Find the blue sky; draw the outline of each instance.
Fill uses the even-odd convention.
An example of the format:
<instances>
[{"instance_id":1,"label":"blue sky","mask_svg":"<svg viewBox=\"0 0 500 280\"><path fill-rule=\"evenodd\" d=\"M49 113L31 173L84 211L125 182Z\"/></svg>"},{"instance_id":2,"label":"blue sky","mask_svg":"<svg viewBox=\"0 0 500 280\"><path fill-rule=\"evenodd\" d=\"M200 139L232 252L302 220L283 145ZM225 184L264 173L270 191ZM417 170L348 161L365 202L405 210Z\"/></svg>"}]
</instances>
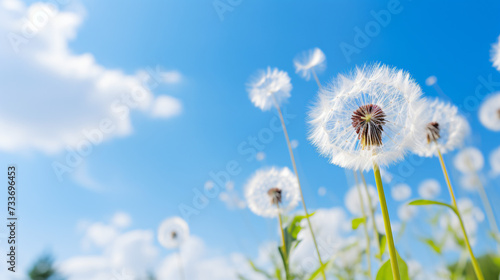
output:
<instances>
[{"instance_id":1,"label":"blue sky","mask_svg":"<svg viewBox=\"0 0 500 280\"><path fill-rule=\"evenodd\" d=\"M68 50L74 55L91 54L96 63L107 69L117 69L130 76L142 69L153 69L159 66L166 71L177 71L182 77L180 81L162 84L152 90L152 96L168 95L181 102L182 110L177 116L156 119L138 111L131 112L129 131L93 146L92 151L75 170L59 181L52 168L53 161L65 162L65 144L49 152L30 143L16 149L0 146L3 165L14 163L19 167L20 267L25 268L44 251L51 250L58 260L95 253L94 249L84 251L81 246L82 232L77 229L80 221L107 222L118 211L127 212L132 218L132 229L156 230L162 219L179 214L179 204L192 204L193 189L202 190L211 173L225 170L227 162L236 161L242 171L231 178L240 194L248 177L262 165L291 166L283 135L278 132L265 147L266 160L259 162L238 153L238 145L268 126L275 113L259 111L249 100L245 88L248 79L256 70L271 66L288 72L292 79L293 91L285 110L295 116L288 125L289 135L300 144L295 150L307 204L313 209L343 206L347 184L344 171L318 155L307 139L307 113L316 95L317 85L312 81L305 81L295 74L292 61L297 53L318 46L327 56L327 70L318 77L324 85L338 74L348 72L357 65L379 62L407 70L422 87L427 96L438 96L436 88L425 85L425 79L434 74L449 101L463 107L474 132L468 141L487 154L498 146L498 134L485 129L477 119L477 108L467 109L465 100L474 101L474 92L484 78L500 82L500 75L490 63L490 49L500 33L500 25L497 20L500 9L499 1L488 1L480 4L463 1L400 1L397 13L357 52L346 58L340 46L347 44L355 46L356 28L363 30L375 19L371 12L386 11L393 1L243 1L219 17L212 1L151 1L147 3L91 0L59 7L83 15L73 38L68 39ZM255 216L248 210L229 210L217 197L189 221L191 232L220 254L239 252L254 258L257 254L256 244L277 238L273 221ZM441 199L448 199L437 159L425 159L405 181L413 190L412 197L417 197L417 186L424 178L434 178L442 182ZM40 100L41 110L61 101L55 97ZM39 112L24 106L18 110L18 117L33 114ZM500 182L496 179L488 190L491 199L498 199L498 193L493 187ZM25 97L37 100L41 91L27 89ZM319 186L327 187L327 196L317 196ZM27 49L36 46L41 33L28 43ZM398 203L388 199L394 218ZM10 92L4 88L2 101L10 101ZM418 229L423 219L416 219L409 228ZM54 123L41 120L38 127L52 127ZM460 190L459 196L468 195L479 203L477 196ZM477 248L484 249L492 244L482 240ZM453 178L458 188L458 173L453 171ZM395 174L399 173L397 164L389 170ZM20 76L16 83L31 83ZM452 154L446 157L451 168ZM415 249L422 256L429 252ZM390 192L391 184L386 184L386 193ZM7 201L3 191L0 201ZM482 222L481 227L487 229L487 222ZM4 131L4 137L9 137L9 131ZM4 47L0 49L12 56Z\"/></svg>"}]
</instances>

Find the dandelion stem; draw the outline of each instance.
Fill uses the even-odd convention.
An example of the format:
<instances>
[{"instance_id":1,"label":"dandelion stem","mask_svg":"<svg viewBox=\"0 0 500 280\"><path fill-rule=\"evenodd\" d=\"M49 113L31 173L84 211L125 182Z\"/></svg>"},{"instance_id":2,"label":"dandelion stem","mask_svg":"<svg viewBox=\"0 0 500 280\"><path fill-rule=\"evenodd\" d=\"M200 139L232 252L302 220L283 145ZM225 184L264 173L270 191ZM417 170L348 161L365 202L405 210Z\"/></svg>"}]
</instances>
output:
<instances>
[{"instance_id":1,"label":"dandelion stem","mask_svg":"<svg viewBox=\"0 0 500 280\"><path fill-rule=\"evenodd\" d=\"M278 211L278 216L281 234L282 243L283 245L282 246L283 250L282 250L284 262L286 262L282 265L284 265L286 277L288 280L288 259L286 245L284 231L283 225L281 212L280 210L279 203L276 203Z\"/></svg>"},{"instance_id":2,"label":"dandelion stem","mask_svg":"<svg viewBox=\"0 0 500 280\"><path fill-rule=\"evenodd\" d=\"M478 186L478 191L484 208L485 208L486 215L491 228L492 232L496 237L495 239L496 241L499 235L499 232L494 213L483 185L479 176L476 171L475 176L477 177L477 181L479 182Z\"/></svg>"},{"instance_id":3,"label":"dandelion stem","mask_svg":"<svg viewBox=\"0 0 500 280\"><path fill-rule=\"evenodd\" d=\"M320 90L321 89L322 89L321 83L320 82L318 78L315 70L313 69L315 68L312 68L311 71L316 82Z\"/></svg>"},{"instance_id":4,"label":"dandelion stem","mask_svg":"<svg viewBox=\"0 0 500 280\"><path fill-rule=\"evenodd\" d=\"M363 183L367 197L370 212L372 220L372 224L374 233L374 238L376 241L379 252L380 257L379 259L381 262L382 258L381 249L379 237L379 233L376 225L375 218L374 208L372 203L371 196L369 193L368 185L367 184L364 175L360 170L359 172L360 176L363 182Z\"/></svg>"},{"instance_id":5,"label":"dandelion stem","mask_svg":"<svg viewBox=\"0 0 500 280\"><path fill-rule=\"evenodd\" d=\"M287 131L283 116L280 108L273 95L274 102L278 112L283 129L287 144L290 156L294 171L298 184L302 203L308 225L315 247L319 262L321 267L325 266L322 261L318 246L315 235L313 231L309 216L301 187L299 177L293 152ZM324 280L326 280L326 275L323 268L321 269L322 275Z\"/></svg>"},{"instance_id":6,"label":"dandelion stem","mask_svg":"<svg viewBox=\"0 0 500 280\"><path fill-rule=\"evenodd\" d=\"M370 239L367 224L367 216L364 207L364 202L361 191L361 187L358 182L358 177L355 171L354 170L354 174L357 192L358 192L362 215L364 220L363 225L364 230L367 244L366 245L366 251L367 262L369 277L370 280L372 279L371 262L371 261Z\"/></svg>"},{"instance_id":7,"label":"dandelion stem","mask_svg":"<svg viewBox=\"0 0 500 280\"><path fill-rule=\"evenodd\" d=\"M464 237L465 243L470 255L472 264L477 277L480 280L484 280L484 277L482 273L478 263L474 255L468 238L462 218L459 210L457 205L454 193L448 174L446 166L439 148L437 148L439 158L442 169L452 200L453 206L455 209Z\"/></svg>"},{"instance_id":8,"label":"dandelion stem","mask_svg":"<svg viewBox=\"0 0 500 280\"><path fill-rule=\"evenodd\" d=\"M374 162L373 165L373 169L377 187L384 222L385 231L387 239L387 244L388 246L391 265L393 277L394 280L400 280L400 276L398 264L397 255L394 243L393 238L389 215L388 211L384 192L383 185L378 164Z\"/></svg>"},{"instance_id":9,"label":"dandelion stem","mask_svg":"<svg viewBox=\"0 0 500 280\"><path fill-rule=\"evenodd\" d=\"M180 247L177 253L178 260L179 266L179 272L182 280L183 280L187 279L185 277L182 261L181 253L180 251Z\"/></svg>"}]
</instances>

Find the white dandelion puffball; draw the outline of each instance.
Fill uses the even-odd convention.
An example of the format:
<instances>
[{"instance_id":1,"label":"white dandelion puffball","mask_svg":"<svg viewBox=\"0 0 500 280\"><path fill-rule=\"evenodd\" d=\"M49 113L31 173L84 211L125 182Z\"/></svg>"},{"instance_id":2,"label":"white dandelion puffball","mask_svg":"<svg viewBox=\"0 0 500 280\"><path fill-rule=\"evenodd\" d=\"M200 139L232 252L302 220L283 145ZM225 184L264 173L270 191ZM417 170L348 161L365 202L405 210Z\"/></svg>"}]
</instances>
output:
<instances>
[{"instance_id":1,"label":"white dandelion puffball","mask_svg":"<svg viewBox=\"0 0 500 280\"><path fill-rule=\"evenodd\" d=\"M411 195L411 187L406 184L399 184L391 188L391 194L394 200L396 201L400 201L407 200Z\"/></svg>"},{"instance_id":2,"label":"white dandelion puffball","mask_svg":"<svg viewBox=\"0 0 500 280\"><path fill-rule=\"evenodd\" d=\"M484 165L484 159L482 154L480 150L471 146L460 151L454 158L454 165L456 169L463 173L469 173L478 171L482 169Z\"/></svg>"},{"instance_id":3,"label":"white dandelion puffball","mask_svg":"<svg viewBox=\"0 0 500 280\"><path fill-rule=\"evenodd\" d=\"M358 185L350 188L347 192L345 196L344 202L346 207L351 214L357 216L361 216L362 214L360 196L359 198L358 188L360 188L362 200L363 200L363 204L365 211L365 213L369 213L369 203L368 196L369 194L372 203L371 208L373 209L377 207L378 203L378 198L376 189L372 186L368 184L368 195L364 185Z\"/></svg>"},{"instance_id":4,"label":"white dandelion puffball","mask_svg":"<svg viewBox=\"0 0 500 280\"><path fill-rule=\"evenodd\" d=\"M420 183L418 190L419 195L423 198L426 199L433 199L437 197L440 193L441 189L440 185L438 181L434 179L427 179Z\"/></svg>"},{"instance_id":5,"label":"white dandelion puffball","mask_svg":"<svg viewBox=\"0 0 500 280\"><path fill-rule=\"evenodd\" d=\"M431 76L430 76L425 80L425 84L428 86L432 86L437 83L437 77L433 75Z\"/></svg>"},{"instance_id":6,"label":"white dandelion puffball","mask_svg":"<svg viewBox=\"0 0 500 280\"><path fill-rule=\"evenodd\" d=\"M249 209L256 214L263 217L278 217L278 208L273 197L269 194L269 190L276 189L280 190L279 197L279 207L282 212L287 212L292 210L297 206L300 199L299 188L296 176L286 167L282 168L275 167L265 168L256 171L245 186L245 196Z\"/></svg>"},{"instance_id":7,"label":"white dandelion puffball","mask_svg":"<svg viewBox=\"0 0 500 280\"><path fill-rule=\"evenodd\" d=\"M500 92L496 92L484 100L481 105L478 113L480 122L488 129L494 131L500 131Z\"/></svg>"},{"instance_id":8,"label":"white dandelion puffball","mask_svg":"<svg viewBox=\"0 0 500 280\"><path fill-rule=\"evenodd\" d=\"M322 186L318 188L318 195L321 196L325 196L327 192L327 189L324 187Z\"/></svg>"},{"instance_id":9,"label":"white dandelion puffball","mask_svg":"<svg viewBox=\"0 0 500 280\"><path fill-rule=\"evenodd\" d=\"M325 70L326 66L326 58L324 53L318 48L315 48L310 50L303 52L295 57L293 62L297 73L301 76L307 80L310 80L312 71L319 73Z\"/></svg>"},{"instance_id":10,"label":"white dandelion puffball","mask_svg":"<svg viewBox=\"0 0 500 280\"><path fill-rule=\"evenodd\" d=\"M424 133L416 138L416 144L413 151L420 156L428 157L437 156L438 154L438 148L441 153L448 152L462 146L466 136L470 133L470 128L466 119L458 113L458 107L449 104L434 98L434 100L425 100L425 121L423 129Z\"/></svg>"},{"instance_id":11,"label":"white dandelion puffball","mask_svg":"<svg viewBox=\"0 0 500 280\"><path fill-rule=\"evenodd\" d=\"M464 189L468 191L474 191L482 184L481 180L478 175L477 175L473 173L467 173L461 175L459 180L460 186Z\"/></svg>"},{"instance_id":12,"label":"white dandelion puffball","mask_svg":"<svg viewBox=\"0 0 500 280\"><path fill-rule=\"evenodd\" d=\"M489 159L491 170L491 174L492 176L496 176L500 175L500 147L498 147L490 153Z\"/></svg>"},{"instance_id":13,"label":"white dandelion puffball","mask_svg":"<svg viewBox=\"0 0 500 280\"><path fill-rule=\"evenodd\" d=\"M164 247L168 249L174 249L180 246L188 239L189 235L189 229L188 225L186 221L179 217L173 217L163 221L160 225L158 232L158 239L160 244Z\"/></svg>"},{"instance_id":14,"label":"white dandelion puffball","mask_svg":"<svg viewBox=\"0 0 500 280\"><path fill-rule=\"evenodd\" d=\"M260 70L251 80L247 85L247 89L250 99L254 105L264 111L270 110L273 106L277 105L279 106L289 98L292 87L290 80L291 80L287 73L276 68L271 69L269 66L266 70Z\"/></svg>"},{"instance_id":15,"label":"white dandelion puffball","mask_svg":"<svg viewBox=\"0 0 500 280\"><path fill-rule=\"evenodd\" d=\"M499 71L500 71L500 35L496 43L492 45L491 54L491 60L493 64L494 67Z\"/></svg>"},{"instance_id":16,"label":"white dandelion puffball","mask_svg":"<svg viewBox=\"0 0 500 280\"><path fill-rule=\"evenodd\" d=\"M401 221L408 221L415 217L418 211L418 207L406 204L401 204L403 205L400 205L397 212L398 216Z\"/></svg>"},{"instance_id":17,"label":"white dandelion puffball","mask_svg":"<svg viewBox=\"0 0 500 280\"><path fill-rule=\"evenodd\" d=\"M330 162L345 168L367 170L372 169L374 162L380 166L386 166L404 158L405 153L414 145L415 139L419 134L417 130L422 127L421 123L423 109L421 95L421 89L408 73L381 65L375 65L358 68L349 76L339 75L330 86L320 90L317 102L310 113L310 132L309 139L318 149L321 154L329 158Z\"/></svg>"}]
</instances>

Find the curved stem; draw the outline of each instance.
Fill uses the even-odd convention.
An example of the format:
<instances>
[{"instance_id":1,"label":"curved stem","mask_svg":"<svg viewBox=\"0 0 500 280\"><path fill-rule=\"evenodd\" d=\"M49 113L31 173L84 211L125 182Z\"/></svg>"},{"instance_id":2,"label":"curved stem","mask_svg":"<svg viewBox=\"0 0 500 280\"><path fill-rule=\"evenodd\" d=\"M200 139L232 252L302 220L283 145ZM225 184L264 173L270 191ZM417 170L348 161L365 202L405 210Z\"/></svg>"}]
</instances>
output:
<instances>
[{"instance_id":1,"label":"curved stem","mask_svg":"<svg viewBox=\"0 0 500 280\"><path fill-rule=\"evenodd\" d=\"M367 244L366 243L366 247L367 253L366 251L367 262L369 277L370 280L372 279L371 262L371 261L370 239L367 224L367 218L366 213L364 207L364 202L361 191L361 187L358 182L358 177L355 171L353 171L355 179L356 187L358 194L361 207L360 206L362 214L362 215L364 219L363 226Z\"/></svg>"},{"instance_id":2,"label":"curved stem","mask_svg":"<svg viewBox=\"0 0 500 280\"><path fill-rule=\"evenodd\" d=\"M315 80L317 84L319 89L322 89L321 83L320 82L314 69L315 68L310 69L312 70L312 73Z\"/></svg>"},{"instance_id":3,"label":"curved stem","mask_svg":"<svg viewBox=\"0 0 500 280\"><path fill-rule=\"evenodd\" d=\"M477 261L473 253L463 222L460 212L457 205L454 193L443 158L439 148L437 148L439 158L442 169L452 200L453 205L456 211L457 216L459 220L461 228L463 233L466 246L470 255L472 264L477 277L480 280L484 280L484 277Z\"/></svg>"},{"instance_id":4,"label":"curved stem","mask_svg":"<svg viewBox=\"0 0 500 280\"><path fill-rule=\"evenodd\" d=\"M365 191L367 195L368 205L369 203L369 210L371 215L374 234L374 238L376 241L377 246L379 251L380 258L379 259L381 262L382 258L381 249L379 237L379 233L376 224L375 217L375 213L374 209L372 205L371 194L370 196L368 186L367 184L364 175L360 170L359 173L363 182L364 188L365 186Z\"/></svg>"},{"instance_id":5,"label":"curved stem","mask_svg":"<svg viewBox=\"0 0 500 280\"><path fill-rule=\"evenodd\" d=\"M379 166L374 161L373 165L373 169L377 187L384 222L385 231L387 239L387 243L389 251L390 261L392 270L393 278L395 280L400 280L400 276L398 264L397 255L394 243L393 238L389 215L386 202Z\"/></svg>"},{"instance_id":6,"label":"curved stem","mask_svg":"<svg viewBox=\"0 0 500 280\"><path fill-rule=\"evenodd\" d=\"M298 184L302 203L308 225L313 241L318 258L321 267L325 266L322 261L318 246L315 235L313 231L306 205L303 194L295 161L293 152L287 131L283 116L280 108L278 104L275 99L274 99L275 105L277 109L283 129L287 144L294 172L297 179ZM326 280L326 275L323 268L321 269L322 275L324 280ZM274 98L274 94L273 97Z\"/></svg>"}]
</instances>

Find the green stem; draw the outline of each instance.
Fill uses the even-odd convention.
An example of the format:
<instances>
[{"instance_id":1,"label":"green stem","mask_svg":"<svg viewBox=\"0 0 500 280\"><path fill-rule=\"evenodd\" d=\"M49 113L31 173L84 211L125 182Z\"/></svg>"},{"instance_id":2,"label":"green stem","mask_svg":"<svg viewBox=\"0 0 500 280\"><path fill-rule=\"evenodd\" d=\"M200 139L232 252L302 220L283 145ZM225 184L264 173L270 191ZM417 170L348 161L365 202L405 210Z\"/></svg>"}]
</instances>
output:
<instances>
[{"instance_id":1,"label":"green stem","mask_svg":"<svg viewBox=\"0 0 500 280\"><path fill-rule=\"evenodd\" d=\"M318 246L315 235L313 231L306 205L303 194L295 161L293 152L287 131L283 116L280 108L278 104L275 99L274 99L277 110L278 111L283 130L286 140L293 168L298 184L302 203L308 225L313 241L319 262L321 267L325 266L322 261ZM326 280L326 275L323 268L321 271L324 280ZM274 94L273 97L274 98Z\"/></svg>"},{"instance_id":2,"label":"green stem","mask_svg":"<svg viewBox=\"0 0 500 280\"><path fill-rule=\"evenodd\" d=\"M379 233L376 224L375 217L375 213L371 198L371 196L369 192L368 186L365 179L364 175L360 170L359 173L363 182L367 196L368 203L371 216L372 220L372 224L374 233L374 238L376 241L379 252L380 257L379 259L381 262L382 258L382 252L380 244Z\"/></svg>"},{"instance_id":3,"label":"green stem","mask_svg":"<svg viewBox=\"0 0 500 280\"><path fill-rule=\"evenodd\" d=\"M382 178L381 178L379 166L374 161L373 165L373 169L377 187L384 222L385 231L387 239L387 243L389 251L390 261L392 270L393 278L395 280L400 280L400 276L398 264L397 255L394 243L393 238L389 215L388 211L384 192L383 187Z\"/></svg>"},{"instance_id":4,"label":"green stem","mask_svg":"<svg viewBox=\"0 0 500 280\"><path fill-rule=\"evenodd\" d=\"M279 205L279 203L276 203L278 211L278 216L281 234L283 253L284 265L286 277L287 280L288 278L288 259L285 239L284 230L281 213Z\"/></svg>"},{"instance_id":5,"label":"green stem","mask_svg":"<svg viewBox=\"0 0 500 280\"><path fill-rule=\"evenodd\" d=\"M480 280L484 280L484 277L477 261L474 255L468 238L462 218L459 210L457 205L454 193L448 174L446 166L439 148L437 148L439 158L442 169L452 200L453 205L456 211L464 237L467 249L470 255L473 267L477 277Z\"/></svg>"},{"instance_id":6,"label":"green stem","mask_svg":"<svg viewBox=\"0 0 500 280\"><path fill-rule=\"evenodd\" d=\"M364 207L364 202L361 191L361 187L358 182L358 178L356 172L354 172L355 181L356 187L358 193L361 209L362 215L364 220L363 225L365 235L366 239L366 252L367 262L369 277L370 280L372 279L371 262L371 261L370 239L367 224L367 218L366 213Z\"/></svg>"}]
</instances>

